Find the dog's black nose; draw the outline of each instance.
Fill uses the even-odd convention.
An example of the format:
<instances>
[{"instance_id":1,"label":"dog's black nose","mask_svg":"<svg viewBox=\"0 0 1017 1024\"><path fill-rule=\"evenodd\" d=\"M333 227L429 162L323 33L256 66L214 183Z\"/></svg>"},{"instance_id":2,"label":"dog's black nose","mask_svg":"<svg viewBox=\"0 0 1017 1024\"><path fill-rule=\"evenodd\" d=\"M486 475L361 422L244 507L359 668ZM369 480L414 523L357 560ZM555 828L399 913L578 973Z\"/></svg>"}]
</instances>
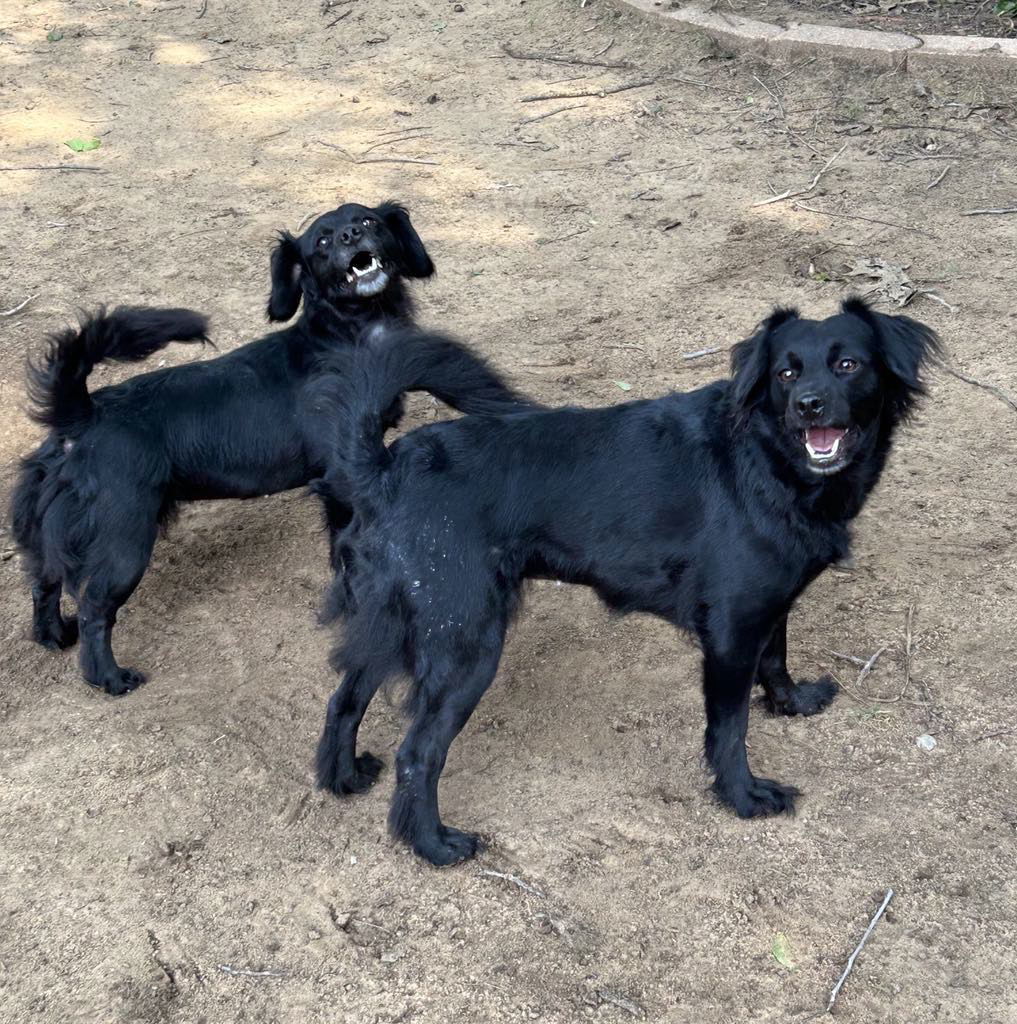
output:
<instances>
[{"instance_id":1,"label":"dog's black nose","mask_svg":"<svg viewBox=\"0 0 1017 1024\"><path fill-rule=\"evenodd\" d=\"M800 396L796 399L796 406L798 411L802 416L813 417L819 416L823 412L824 406L824 401L822 397L813 393Z\"/></svg>"},{"instance_id":2,"label":"dog's black nose","mask_svg":"<svg viewBox=\"0 0 1017 1024\"><path fill-rule=\"evenodd\" d=\"M352 225L345 228L341 231L340 237L343 244L349 245L357 241L361 238L363 233L360 227Z\"/></svg>"}]
</instances>

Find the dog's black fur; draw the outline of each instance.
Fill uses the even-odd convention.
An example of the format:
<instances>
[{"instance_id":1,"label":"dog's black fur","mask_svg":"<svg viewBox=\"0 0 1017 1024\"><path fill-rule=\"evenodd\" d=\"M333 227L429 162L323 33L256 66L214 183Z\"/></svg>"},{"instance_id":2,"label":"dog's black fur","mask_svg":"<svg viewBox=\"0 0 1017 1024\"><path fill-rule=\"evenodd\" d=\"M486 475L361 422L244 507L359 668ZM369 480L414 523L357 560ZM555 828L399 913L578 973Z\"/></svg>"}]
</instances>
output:
<instances>
[{"instance_id":1,"label":"dog's black fur","mask_svg":"<svg viewBox=\"0 0 1017 1024\"><path fill-rule=\"evenodd\" d=\"M470 857L478 850L478 837L443 825L438 812L438 783L448 750L495 675L506 631L525 577L546 577L589 585L618 612L649 611L698 636L702 646L707 725L704 744L719 798L744 818L792 810L797 790L751 774L745 744L751 686L760 682L772 713L812 715L827 706L837 691L833 680L793 683L786 666L786 620L796 598L827 565L846 557L849 525L880 476L895 432L922 393L921 368L939 349L935 333L911 319L875 313L859 300L849 300L840 314L821 321L800 319L795 310L779 309L732 352L734 376L690 393L593 410L565 408L423 426L384 448L380 414L414 376L399 350L362 353L360 375L344 378L345 444L329 477L335 500L352 501L355 518L340 540L348 572L336 578L331 595L332 610L346 619L346 636L333 661L346 676L329 704L317 762L318 784L338 794L360 791L375 782L381 763L370 754L355 755L357 729L376 688L391 675L409 674L411 725L399 750L390 829L437 866Z\"/></svg>"},{"instance_id":2,"label":"dog's black fur","mask_svg":"<svg viewBox=\"0 0 1017 1024\"><path fill-rule=\"evenodd\" d=\"M51 429L42 446L24 460L13 502L13 532L32 583L34 639L51 649L69 647L81 631L80 665L85 680L113 695L127 693L145 680L142 673L118 666L111 649L111 635L117 612L136 587L147 566L159 525L167 522L178 502L214 498L248 498L299 487L322 475L335 440L333 415L321 416L312 391L316 380L342 373L356 346L378 342L412 349L419 341L436 361L431 374L418 373L419 384L458 409L478 412L516 408L519 400L481 360L457 356L454 367L441 363L443 340L412 331L412 307L403 279L431 276L434 266L402 206L388 202L375 209L349 203L318 218L299 239L284 233L271 256L270 320L292 319L303 300L303 312L295 324L215 359L156 371L89 393L85 378L103 360L140 361L172 341L204 341L208 321L190 310L122 308L85 319L80 328L53 335L43 358L29 370L29 392L36 419ZM335 534L350 520L349 508L324 494L328 527ZM63 618L59 607L64 587L78 601L78 620ZM398 399L382 412L385 426L393 425L402 411Z\"/></svg>"}]
</instances>

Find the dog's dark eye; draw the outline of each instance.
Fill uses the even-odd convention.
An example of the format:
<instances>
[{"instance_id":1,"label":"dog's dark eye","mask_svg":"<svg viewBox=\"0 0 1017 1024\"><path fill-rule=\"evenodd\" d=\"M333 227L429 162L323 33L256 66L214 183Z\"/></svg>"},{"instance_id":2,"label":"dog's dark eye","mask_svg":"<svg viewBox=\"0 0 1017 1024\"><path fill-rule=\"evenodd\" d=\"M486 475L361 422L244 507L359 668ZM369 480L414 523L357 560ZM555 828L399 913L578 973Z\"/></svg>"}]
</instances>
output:
<instances>
[{"instance_id":1,"label":"dog's dark eye","mask_svg":"<svg viewBox=\"0 0 1017 1024\"><path fill-rule=\"evenodd\" d=\"M850 358L842 358L837 365L838 370L847 373L853 372L858 368L859 364L857 360Z\"/></svg>"},{"instance_id":2,"label":"dog's dark eye","mask_svg":"<svg viewBox=\"0 0 1017 1024\"><path fill-rule=\"evenodd\" d=\"M330 246L331 242L331 238L327 236L323 236L318 239L316 244L319 249L326 249Z\"/></svg>"},{"instance_id":3,"label":"dog's dark eye","mask_svg":"<svg viewBox=\"0 0 1017 1024\"><path fill-rule=\"evenodd\" d=\"M786 368L778 371L778 376L781 381L788 382L795 380L798 376L797 371L791 368Z\"/></svg>"},{"instance_id":4,"label":"dog's dark eye","mask_svg":"<svg viewBox=\"0 0 1017 1024\"><path fill-rule=\"evenodd\" d=\"M374 218L368 217L364 217L362 223L365 228L370 228L374 226L376 222Z\"/></svg>"}]
</instances>

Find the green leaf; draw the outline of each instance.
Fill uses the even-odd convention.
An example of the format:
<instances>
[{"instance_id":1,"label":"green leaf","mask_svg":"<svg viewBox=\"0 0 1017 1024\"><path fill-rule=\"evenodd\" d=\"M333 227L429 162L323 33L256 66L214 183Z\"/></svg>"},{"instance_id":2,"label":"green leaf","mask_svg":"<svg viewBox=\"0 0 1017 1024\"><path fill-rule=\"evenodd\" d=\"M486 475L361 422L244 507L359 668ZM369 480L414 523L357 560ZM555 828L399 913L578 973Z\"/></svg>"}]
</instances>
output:
<instances>
[{"instance_id":1,"label":"green leaf","mask_svg":"<svg viewBox=\"0 0 1017 1024\"><path fill-rule=\"evenodd\" d=\"M794 964L791 958L791 952L789 940L784 933L777 933L771 948L771 953L776 961L783 967L789 970L794 970Z\"/></svg>"},{"instance_id":2,"label":"green leaf","mask_svg":"<svg viewBox=\"0 0 1017 1024\"><path fill-rule=\"evenodd\" d=\"M629 382L621 380L616 380L614 382L618 388L619 388L623 391L627 391L631 390L632 386Z\"/></svg>"},{"instance_id":3,"label":"green leaf","mask_svg":"<svg viewBox=\"0 0 1017 1024\"><path fill-rule=\"evenodd\" d=\"M75 138L65 142L65 145L75 152L88 152L100 148L102 141L96 138L88 139Z\"/></svg>"},{"instance_id":4,"label":"green leaf","mask_svg":"<svg viewBox=\"0 0 1017 1024\"><path fill-rule=\"evenodd\" d=\"M64 32L60 29L54 28L48 32L46 37L48 41L52 43L60 41L64 38Z\"/></svg>"}]
</instances>

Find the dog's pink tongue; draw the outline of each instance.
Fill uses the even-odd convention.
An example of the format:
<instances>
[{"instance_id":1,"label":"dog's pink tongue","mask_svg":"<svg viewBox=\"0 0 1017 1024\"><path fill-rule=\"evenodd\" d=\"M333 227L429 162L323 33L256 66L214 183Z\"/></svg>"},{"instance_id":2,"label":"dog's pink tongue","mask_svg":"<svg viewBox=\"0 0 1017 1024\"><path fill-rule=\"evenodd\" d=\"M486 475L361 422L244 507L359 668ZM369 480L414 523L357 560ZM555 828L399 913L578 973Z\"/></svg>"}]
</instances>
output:
<instances>
[{"instance_id":1,"label":"dog's pink tongue","mask_svg":"<svg viewBox=\"0 0 1017 1024\"><path fill-rule=\"evenodd\" d=\"M844 436L845 430L839 428L825 427L812 427L807 430L807 438L810 445L816 452L823 452L831 450L836 442Z\"/></svg>"}]
</instances>

